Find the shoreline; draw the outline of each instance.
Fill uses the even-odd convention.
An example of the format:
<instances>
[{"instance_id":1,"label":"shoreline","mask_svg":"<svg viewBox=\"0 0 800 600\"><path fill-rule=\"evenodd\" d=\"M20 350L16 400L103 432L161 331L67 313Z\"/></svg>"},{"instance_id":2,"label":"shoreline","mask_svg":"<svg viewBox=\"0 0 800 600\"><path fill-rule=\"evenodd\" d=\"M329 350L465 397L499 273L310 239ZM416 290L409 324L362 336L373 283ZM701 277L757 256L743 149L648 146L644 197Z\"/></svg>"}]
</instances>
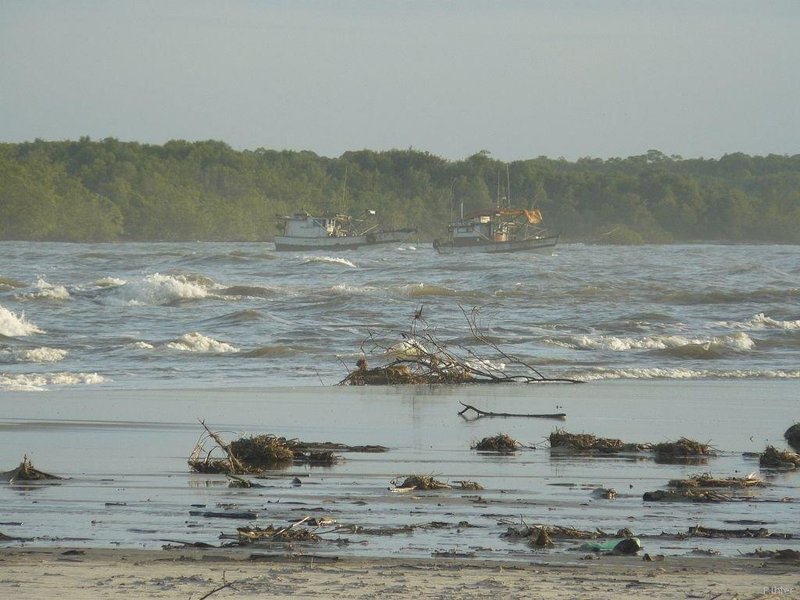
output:
<instances>
[{"instance_id":1,"label":"shoreline","mask_svg":"<svg viewBox=\"0 0 800 600\"><path fill-rule=\"evenodd\" d=\"M530 561L513 563L484 560L449 558L410 559L400 558L339 558L252 551L186 548L167 550L105 549L96 548L76 549L66 547L50 548L32 547L0 548L0 564L3 568L0 595L19 599L57 597L66 600L133 597L197 599L209 596L239 598L324 597L372 598L381 595L472 598L510 597L618 599L621 594L638 598L733 598L748 599L796 598L800 593L799 563L757 558L671 557L649 563L640 557L594 556L535 555Z\"/></svg>"}]
</instances>

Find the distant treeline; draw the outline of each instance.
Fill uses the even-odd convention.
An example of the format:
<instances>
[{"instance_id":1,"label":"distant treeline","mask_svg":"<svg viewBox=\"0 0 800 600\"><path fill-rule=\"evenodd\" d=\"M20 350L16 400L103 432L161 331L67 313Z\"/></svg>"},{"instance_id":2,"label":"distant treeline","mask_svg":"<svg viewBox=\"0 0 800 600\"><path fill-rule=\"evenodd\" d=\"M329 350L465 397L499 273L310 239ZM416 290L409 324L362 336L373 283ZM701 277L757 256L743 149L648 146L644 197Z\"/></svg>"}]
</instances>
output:
<instances>
[{"instance_id":1,"label":"distant treeline","mask_svg":"<svg viewBox=\"0 0 800 600\"><path fill-rule=\"evenodd\" d=\"M276 216L305 209L311 212L336 211L358 215L371 208L385 227L417 227L421 241L443 236L448 222L461 212L489 206L508 196L515 207L542 209L546 225L569 240L621 243L696 241L800 242L800 155L750 156L736 152L717 159L684 159L654 151L628 158L563 160L542 157L508 163L495 160L485 150L460 161L451 161L417 150L355 151L331 159L306 151L236 151L220 141L191 142L173 141L160 145L82 138L77 141L0 144L0 240L106 241L269 240L276 232Z\"/></svg>"}]
</instances>

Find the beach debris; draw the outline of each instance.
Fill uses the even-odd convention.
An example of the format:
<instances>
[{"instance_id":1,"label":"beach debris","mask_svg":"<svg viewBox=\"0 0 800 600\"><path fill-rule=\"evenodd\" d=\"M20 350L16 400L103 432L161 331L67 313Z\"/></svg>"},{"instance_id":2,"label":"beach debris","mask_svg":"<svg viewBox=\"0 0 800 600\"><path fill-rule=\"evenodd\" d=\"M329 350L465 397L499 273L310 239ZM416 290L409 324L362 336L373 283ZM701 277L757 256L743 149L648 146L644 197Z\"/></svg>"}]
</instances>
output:
<instances>
[{"instance_id":1,"label":"beach debris","mask_svg":"<svg viewBox=\"0 0 800 600\"><path fill-rule=\"evenodd\" d=\"M402 332L398 343L396 334L389 335L371 332L361 345L361 356L356 363L356 369L350 372L338 385L462 384L487 383L525 383L548 382L582 383L573 379L547 377L525 361L502 350L497 343L487 336L479 322L481 308L474 308L469 312L460 307L470 330L471 346L451 346L440 340L422 317L422 306L414 314L409 332ZM373 368L369 367L367 356L389 362ZM487 349L487 355L479 355L473 346L478 346Z\"/></svg>"},{"instance_id":2,"label":"beach debris","mask_svg":"<svg viewBox=\"0 0 800 600\"><path fill-rule=\"evenodd\" d=\"M189 512L190 516L197 516L207 518L220 518L242 520L256 520L259 516L259 512L248 510L232 510L214 511L190 510Z\"/></svg>"},{"instance_id":3,"label":"beach debris","mask_svg":"<svg viewBox=\"0 0 800 600\"><path fill-rule=\"evenodd\" d=\"M698 526L689 527L686 536L690 537L713 538L762 538L785 539L793 539L792 534L772 532L766 528L750 529L752 528L736 529L721 529Z\"/></svg>"},{"instance_id":4,"label":"beach debris","mask_svg":"<svg viewBox=\"0 0 800 600\"><path fill-rule=\"evenodd\" d=\"M458 484L458 489L467 490L471 491L484 490L484 487L480 484L474 481L465 480L453 481L453 483Z\"/></svg>"},{"instance_id":5,"label":"beach debris","mask_svg":"<svg viewBox=\"0 0 800 600\"><path fill-rule=\"evenodd\" d=\"M668 487L683 489L714 488L739 488L764 487L769 485L755 473L751 473L744 477L729 477L719 478L707 473L696 475L684 479L673 479L668 482Z\"/></svg>"},{"instance_id":6,"label":"beach debris","mask_svg":"<svg viewBox=\"0 0 800 600\"><path fill-rule=\"evenodd\" d=\"M205 430L196 444L188 460L189 465L194 472L234 475L257 474L269 469L284 468L292 465L331 466L339 462L340 458L335 452L385 452L388 448L377 445L348 446L344 444L329 442L307 442L266 434L246 436L228 443L217 433L212 431L200 420ZM256 487L239 481L233 487Z\"/></svg>"},{"instance_id":7,"label":"beach debris","mask_svg":"<svg viewBox=\"0 0 800 600\"><path fill-rule=\"evenodd\" d=\"M656 461L663 463L681 463L692 462L698 459L702 460L710 456L715 456L716 452L710 445L698 442L685 437L682 437L676 441L659 443L652 446Z\"/></svg>"},{"instance_id":8,"label":"beach debris","mask_svg":"<svg viewBox=\"0 0 800 600\"><path fill-rule=\"evenodd\" d=\"M9 483L13 483L21 481L61 480L63 480L63 478L36 469L28 457L24 455L23 459L19 466L12 470L0 473L0 479L7 481Z\"/></svg>"},{"instance_id":9,"label":"beach debris","mask_svg":"<svg viewBox=\"0 0 800 600\"><path fill-rule=\"evenodd\" d=\"M562 429L557 429L549 435L548 440L552 451L576 454L613 454L625 452L637 452L650 446L640 444L624 443L619 439L598 437L594 435L585 433L577 434L570 433Z\"/></svg>"},{"instance_id":10,"label":"beach debris","mask_svg":"<svg viewBox=\"0 0 800 600\"><path fill-rule=\"evenodd\" d=\"M460 403L464 408L457 413L466 419L465 413L472 411L476 413L476 416L472 419L476 419L484 417L511 417L534 418L559 419L562 420L566 418L566 414L564 413L527 414L511 413L500 413L484 411L473 406L460 402Z\"/></svg>"},{"instance_id":11,"label":"beach debris","mask_svg":"<svg viewBox=\"0 0 800 600\"><path fill-rule=\"evenodd\" d=\"M697 489L685 488L687 489L667 490L659 490L643 493L643 500L646 502L694 502L698 503L707 502L727 502L733 500L732 496L728 496L709 489Z\"/></svg>"},{"instance_id":12,"label":"beach debris","mask_svg":"<svg viewBox=\"0 0 800 600\"><path fill-rule=\"evenodd\" d=\"M800 454L788 451L782 451L770 445L765 450L759 457L759 467L778 470L792 470L800 468Z\"/></svg>"},{"instance_id":13,"label":"beach debris","mask_svg":"<svg viewBox=\"0 0 800 600\"><path fill-rule=\"evenodd\" d=\"M398 484L399 478L394 479L391 483L394 487L389 489L396 491L429 490L452 489L449 484L439 481L428 475L412 475L405 478L402 483Z\"/></svg>"},{"instance_id":14,"label":"beach debris","mask_svg":"<svg viewBox=\"0 0 800 600\"><path fill-rule=\"evenodd\" d=\"M547 525L539 524L531 526L523 522L519 524L508 525L506 532L501 534L501 538L515 540L530 540L535 546L535 541L541 538L542 534L542 530L546 530L546 537L550 539L566 539L570 540L591 539L607 538L612 537L633 537L632 532L626 528L618 530L615 534L610 534L598 529L594 531L580 530L574 528L554 525Z\"/></svg>"},{"instance_id":15,"label":"beach debris","mask_svg":"<svg viewBox=\"0 0 800 600\"><path fill-rule=\"evenodd\" d=\"M785 561L800 561L800 552L793 549L769 550L765 550L760 548L752 552L744 554L746 555L744 556L762 558L768 558Z\"/></svg>"},{"instance_id":16,"label":"beach debris","mask_svg":"<svg viewBox=\"0 0 800 600\"><path fill-rule=\"evenodd\" d=\"M472 446L471 449L486 452L511 453L515 452L522 447L522 444L505 433L501 433L494 436L484 438Z\"/></svg>"},{"instance_id":17,"label":"beach debris","mask_svg":"<svg viewBox=\"0 0 800 600\"><path fill-rule=\"evenodd\" d=\"M800 453L800 423L795 423L786 430L784 437L792 448Z\"/></svg>"},{"instance_id":18,"label":"beach debris","mask_svg":"<svg viewBox=\"0 0 800 600\"><path fill-rule=\"evenodd\" d=\"M601 499L608 499L610 500L616 498L617 494L617 490L610 488L596 487L591 493L592 498Z\"/></svg>"},{"instance_id":19,"label":"beach debris","mask_svg":"<svg viewBox=\"0 0 800 600\"><path fill-rule=\"evenodd\" d=\"M228 487L233 488L252 488L265 487L261 484L257 483L245 478L234 475L230 473L227 473L226 476L229 480Z\"/></svg>"},{"instance_id":20,"label":"beach debris","mask_svg":"<svg viewBox=\"0 0 800 600\"><path fill-rule=\"evenodd\" d=\"M260 541L291 542L295 541L316 542L321 540L320 536L306 527L299 527L309 522L312 517L307 516L287 526L279 528L270 525L265 528L250 526L237 528L237 537L240 543L249 544Z\"/></svg>"},{"instance_id":21,"label":"beach debris","mask_svg":"<svg viewBox=\"0 0 800 600\"><path fill-rule=\"evenodd\" d=\"M639 539L635 537L624 537L623 539L615 538L599 541L586 542L574 549L579 551L601 553L611 555L634 555L642 548L641 543Z\"/></svg>"},{"instance_id":22,"label":"beach debris","mask_svg":"<svg viewBox=\"0 0 800 600\"><path fill-rule=\"evenodd\" d=\"M650 554L646 553L642 556L644 562L664 561L666 557L662 554L660 554L652 556Z\"/></svg>"},{"instance_id":23,"label":"beach debris","mask_svg":"<svg viewBox=\"0 0 800 600\"><path fill-rule=\"evenodd\" d=\"M193 541L187 541L167 539L160 540L167 543L161 547L165 550L188 548L215 548L216 546L205 542Z\"/></svg>"}]
</instances>

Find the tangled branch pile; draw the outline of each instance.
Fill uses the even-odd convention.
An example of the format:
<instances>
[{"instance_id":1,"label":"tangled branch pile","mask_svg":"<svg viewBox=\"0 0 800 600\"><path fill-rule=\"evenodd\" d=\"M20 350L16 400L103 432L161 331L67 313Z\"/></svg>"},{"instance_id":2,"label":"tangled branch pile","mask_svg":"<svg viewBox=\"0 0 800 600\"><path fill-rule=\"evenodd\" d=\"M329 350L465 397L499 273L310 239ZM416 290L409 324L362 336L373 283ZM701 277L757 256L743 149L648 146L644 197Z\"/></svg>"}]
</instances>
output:
<instances>
[{"instance_id":1,"label":"tangled branch pile","mask_svg":"<svg viewBox=\"0 0 800 600\"><path fill-rule=\"evenodd\" d=\"M191 469L196 473L233 474L248 474L259 473L267 469L280 468L292 465L331 466L340 460L334 451L364 452L383 452L387 450L384 446L374 445L351 446L330 442L307 442L266 434L244 437L229 443L225 442L219 434L210 430L201 422L205 431L196 444L188 460Z\"/></svg>"},{"instance_id":2,"label":"tangled branch pile","mask_svg":"<svg viewBox=\"0 0 800 600\"><path fill-rule=\"evenodd\" d=\"M514 452L520 448L522 444L508 435L509 434L497 434L499 435L484 438L473 446L472 449L480 451L484 451L506 453Z\"/></svg>"},{"instance_id":3,"label":"tangled branch pile","mask_svg":"<svg viewBox=\"0 0 800 600\"><path fill-rule=\"evenodd\" d=\"M261 541L286 542L293 542L297 541L310 542L317 542L321 539L319 535L307 528L301 527L296 528L292 526L281 528L276 528L270 525L265 528L253 527L243 527L237 528L237 537L239 542L243 544L249 544Z\"/></svg>"},{"instance_id":4,"label":"tangled branch pile","mask_svg":"<svg viewBox=\"0 0 800 600\"><path fill-rule=\"evenodd\" d=\"M701 443L684 437L674 442L665 442L653 445L653 449L656 461L664 463L673 462L682 462L688 459L712 456L716 455L716 451L708 444Z\"/></svg>"},{"instance_id":5,"label":"tangled branch pile","mask_svg":"<svg viewBox=\"0 0 800 600\"><path fill-rule=\"evenodd\" d=\"M779 450L773 446L768 446L759 458L759 465L764 468L787 470L791 470L800 468L800 455L796 453L788 451L783 451Z\"/></svg>"},{"instance_id":6,"label":"tangled branch pile","mask_svg":"<svg viewBox=\"0 0 800 600\"><path fill-rule=\"evenodd\" d=\"M645 492L642 499L646 502L694 502L698 503L725 502L733 500L730 496L724 495L709 489L698 489L685 488L674 490L658 490L651 492Z\"/></svg>"},{"instance_id":7,"label":"tangled branch pile","mask_svg":"<svg viewBox=\"0 0 800 600\"><path fill-rule=\"evenodd\" d=\"M606 454L611 454L625 452L636 452L647 448L650 446L632 443L625 443L618 439L597 437L591 434L573 434L561 429L557 429L549 435L549 442L551 449L577 454L591 454L595 453Z\"/></svg>"},{"instance_id":8,"label":"tangled branch pile","mask_svg":"<svg viewBox=\"0 0 800 600\"><path fill-rule=\"evenodd\" d=\"M452 488L449 484L436 480L432 476L422 475L413 475L405 478L398 486L395 479L392 483L396 488L408 490L427 490L450 489Z\"/></svg>"},{"instance_id":9,"label":"tangled branch pile","mask_svg":"<svg viewBox=\"0 0 800 600\"><path fill-rule=\"evenodd\" d=\"M480 309L474 307L469 314L462 307L474 344L488 349L490 356L481 356L473 349L463 346L449 346L438 338L422 317L422 306L415 313L409 333L400 333L400 342L389 342L372 331L361 346L362 357L356 364L357 368L340 381L339 385L451 384L476 383L509 383L558 382L581 383L574 379L547 378L536 369L521 359L505 352L484 333L478 322ZM389 360L388 364L372 368L368 367L367 356L376 357L382 361ZM417 323L423 324L419 329Z\"/></svg>"},{"instance_id":10,"label":"tangled branch pile","mask_svg":"<svg viewBox=\"0 0 800 600\"><path fill-rule=\"evenodd\" d=\"M684 489L713 488L739 488L762 487L767 486L766 482L754 473L749 474L745 477L733 477L717 478L708 473L704 473L690 477L686 479L675 479L668 482L669 487Z\"/></svg>"}]
</instances>

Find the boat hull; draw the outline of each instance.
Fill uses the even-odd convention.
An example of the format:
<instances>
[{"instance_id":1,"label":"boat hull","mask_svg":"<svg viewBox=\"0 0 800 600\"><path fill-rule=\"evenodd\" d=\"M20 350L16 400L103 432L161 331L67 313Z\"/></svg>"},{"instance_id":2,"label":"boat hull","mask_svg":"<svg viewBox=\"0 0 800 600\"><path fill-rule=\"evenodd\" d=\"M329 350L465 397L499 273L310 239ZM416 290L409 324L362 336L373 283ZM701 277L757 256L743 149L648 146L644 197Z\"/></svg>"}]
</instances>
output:
<instances>
[{"instance_id":1,"label":"boat hull","mask_svg":"<svg viewBox=\"0 0 800 600\"><path fill-rule=\"evenodd\" d=\"M365 234L356 236L320 237L275 236L274 241L277 251L302 251L325 250L353 250L361 247L392 243L400 243L405 241L417 231L413 229L403 229Z\"/></svg>"},{"instance_id":2,"label":"boat hull","mask_svg":"<svg viewBox=\"0 0 800 600\"><path fill-rule=\"evenodd\" d=\"M442 242L434 241L434 248L441 254L470 253L502 253L525 252L538 252L542 253L551 252L558 242L559 235L508 241L483 241L454 243L450 241Z\"/></svg>"}]
</instances>

